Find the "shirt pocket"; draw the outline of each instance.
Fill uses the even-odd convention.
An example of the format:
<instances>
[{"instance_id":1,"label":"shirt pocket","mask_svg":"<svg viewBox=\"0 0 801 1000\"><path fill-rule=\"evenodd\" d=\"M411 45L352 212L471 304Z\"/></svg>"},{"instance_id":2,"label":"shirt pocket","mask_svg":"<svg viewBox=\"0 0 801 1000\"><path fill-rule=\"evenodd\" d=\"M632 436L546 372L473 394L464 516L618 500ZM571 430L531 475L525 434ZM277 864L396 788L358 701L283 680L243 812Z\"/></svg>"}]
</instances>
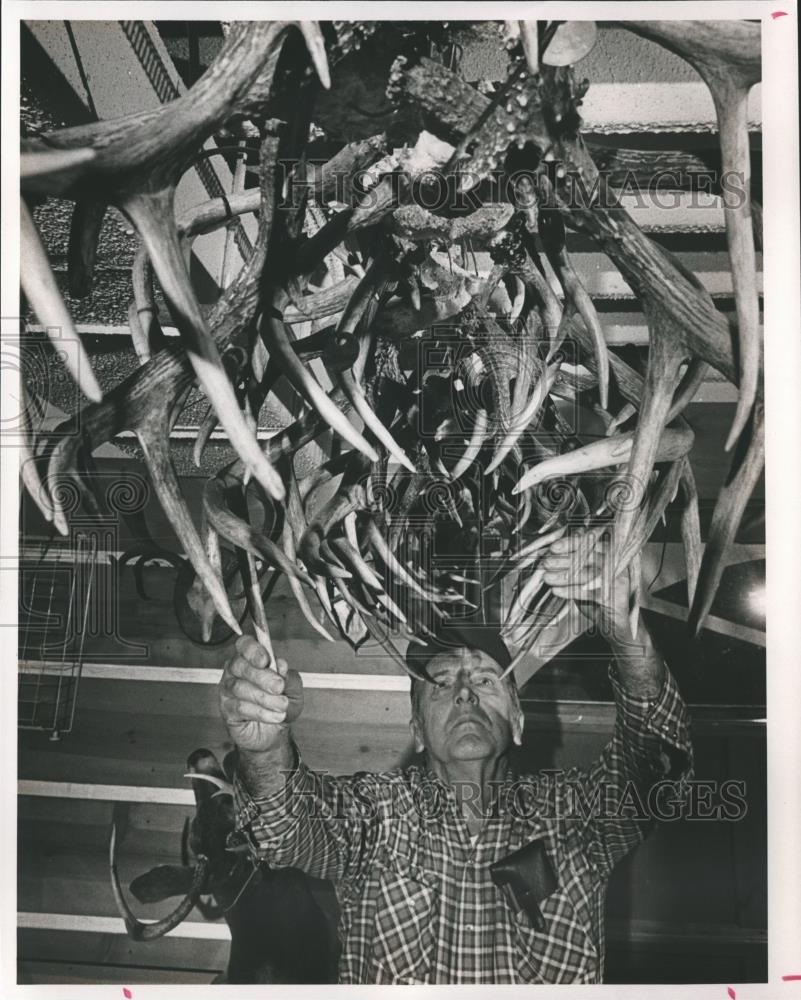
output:
<instances>
[{"instance_id":1,"label":"shirt pocket","mask_svg":"<svg viewBox=\"0 0 801 1000\"><path fill-rule=\"evenodd\" d=\"M560 887L539 904L545 923L544 931L536 931L525 916L513 920L515 942L518 956L517 967L520 981L526 983L594 983L599 981L600 965L588 908L585 904L587 897L586 874L567 867L559 872Z\"/></svg>"},{"instance_id":2,"label":"shirt pocket","mask_svg":"<svg viewBox=\"0 0 801 1000\"><path fill-rule=\"evenodd\" d=\"M404 866L390 863L382 866L379 876L376 896L375 929L371 951L375 970L374 982L383 984L416 983L428 983L433 950L436 943L436 907L437 891L433 886L412 875L419 875L417 871L403 870Z\"/></svg>"}]
</instances>

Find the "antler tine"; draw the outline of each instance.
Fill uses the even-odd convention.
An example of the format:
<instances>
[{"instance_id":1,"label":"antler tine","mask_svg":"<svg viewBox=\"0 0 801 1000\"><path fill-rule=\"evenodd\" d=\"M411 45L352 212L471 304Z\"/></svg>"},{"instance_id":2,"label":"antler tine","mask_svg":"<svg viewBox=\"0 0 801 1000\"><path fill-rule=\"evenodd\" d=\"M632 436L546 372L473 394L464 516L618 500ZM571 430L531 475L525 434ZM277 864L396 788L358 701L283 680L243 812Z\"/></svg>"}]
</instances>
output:
<instances>
[{"instance_id":1,"label":"antler tine","mask_svg":"<svg viewBox=\"0 0 801 1000\"><path fill-rule=\"evenodd\" d=\"M278 315L264 314L260 328L271 356L278 359L284 373L301 396L306 399L329 426L349 444L374 462L378 462L378 454L375 450L347 419L343 412L339 409L297 357L286 334L282 318L283 309L289 301L287 293L279 290L274 302Z\"/></svg>"},{"instance_id":2,"label":"antler tine","mask_svg":"<svg viewBox=\"0 0 801 1000\"><path fill-rule=\"evenodd\" d=\"M750 88L761 79L761 24L747 21L702 21L696 22L666 21L646 22L619 22L623 26L665 46L693 65L709 87L715 105L719 128L722 174L743 180L743 190L737 192L739 202L734 206L724 194L724 209L738 325L740 380L738 404L726 444L728 451L742 432L757 395L760 360L759 310L756 276L755 246L751 217L750 170L747 100Z\"/></svg>"},{"instance_id":3,"label":"antler tine","mask_svg":"<svg viewBox=\"0 0 801 1000\"><path fill-rule=\"evenodd\" d=\"M71 221L68 250L68 283L69 293L72 298L82 298L90 294L92 289L98 239L105 215L107 205L101 200L85 198L75 203Z\"/></svg>"},{"instance_id":4,"label":"antler tine","mask_svg":"<svg viewBox=\"0 0 801 1000\"><path fill-rule=\"evenodd\" d=\"M689 458L685 457L682 461L682 465L679 486L683 501L680 519L681 538L684 546L689 604L693 604L699 576L703 550L701 538L700 518L697 487Z\"/></svg>"},{"instance_id":5,"label":"antler tine","mask_svg":"<svg viewBox=\"0 0 801 1000\"><path fill-rule=\"evenodd\" d=\"M218 534L250 555L267 561L288 576L292 576L309 586L313 585L311 578L286 557L285 553L262 532L255 529L246 521L231 511L226 504L223 484L218 477L212 477L205 482L203 493L203 511L209 522Z\"/></svg>"},{"instance_id":6,"label":"antler tine","mask_svg":"<svg viewBox=\"0 0 801 1000\"><path fill-rule=\"evenodd\" d=\"M317 21L296 21L295 23L303 35L309 54L322 86L328 91L331 87L331 80L324 39Z\"/></svg>"},{"instance_id":7,"label":"antler tine","mask_svg":"<svg viewBox=\"0 0 801 1000\"><path fill-rule=\"evenodd\" d=\"M168 409L172 402L166 401L158 408L153 408L136 430L157 496L188 557L211 597L220 616L237 635L242 632L230 606L224 585L208 558L205 548L196 530L182 495L170 454L168 436L165 432L169 424Z\"/></svg>"},{"instance_id":8,"label":"antler tine","mask_svg":"<svg viewBox=\"0 0 801 1000\"><path fill-rule=\"evenodd\" d=\"M293 575L288 575L287 580L293 595L299 606L303 615L315 631L328 641L334 641L333 637L317 619L298 580ZM285 554L290 561L294 562L297 557L293 532L288 516L286 517L282 529L282 543ZM316 582L312 585L316 587Z\"/></svg>"},{"instance_id":9,"label":"antler tine","mask_svg":"<svg viewBox=\"0 0 801 1000\"><path fill-rule=\"evenodd\" d=\"M644 307L649 323L649 343L648 362L636 429L627 471L628 482L631 499L616 515L615 524L618 554L627 543L627 536L633 525L664 435L666 422L679 381L679 369L688 352L675 336L675 325L665 314L659 305L653 305L646 299ZM686 430L691 435L688 449L692 444L692 430Z\"/></svg>"},{"instance_id":10,"label":"antler tine","mask_svg":"<svg viewBox=\"0 0 801 1000\"><path fill-rule=\"evenodd\" d=\"M546 367L523 410L518 414L513 415L511 427L507 431L498 447L492 460L485 470L485 474L489 474L499 467L521 436L533 421L544 404L563 362L560 360Z\"/></svg>"},{"instance_id":11,"label":"antler tine","mask_svg":"<svg viewBox=\"0 0 801 1000\"><path fill-rule=\"evenodd\" d=\"M190 284L189 276L173 222L173 191L169 190L138 197L126 205L126 211L136 225L167 299L190 361L233 446L268 494L279 500L283 500L284 492L280 478L260 447L253 431L245 419L225 370L213 337L209 331Z\"/></svg>"},{"instance_id":12,"label":"antler tine","mask_svg":"<svg viewBox=\"0 0 801 1000\"><path fill-rule=\"evenodd\" d=\"M116 823L112 821L109 845L109 862L111 886L116 905L124 921L128 935L135 941L149 941L162 937L181 923L192 911L203 887L208 869L208 860L204 857L199 858L194 868L192 882L188 893L170 915L152 923L143 923L136 918L124 896L119 880L116 857Z\"/></svg>"},{"instance_id":13,"label":"antler tine","mask_svg":"<svg viewBox=\"0 0 801 1000\"><path fill-rule=\"evenodd\" d=\"M608 404L609 358L605 337L592 301L574 268L566 248L566 235L564 221L558 208L550 208L539 211L539 234L548 259L564 290L564 311L573 310L581 317L593 340L600 401L602 407L606 408ZM551 204L555 203L554 192L547 177L542 175L543 195Z\"/></svg>"},{"instance_id":14,"label":"antler tine","mask_svg":"<svg viewBox=\"0 0 801 1000\"><path fill-rule=\"evenodd\" d=\"M159 321L153 286L153 269L146 247L142 243L135 254L132 270L132 281L134 300L129 309L129 324L131 328L134 348L141 364L149 360L154 350L158 350L164 346L165 340Z\"/></svg>"},{"instance_id":15,"label":"antler tine","mask_svg":"<svg viewBox=\"0 0 801 1000\"><path fill-rule=\"evenodd\" d=\"M359 344L359 352L351 370L334 371L333 375L353 408L368 429L397 461L411 471L416 470L414 465L369 405L361 385L361 378L372 341L369 326L365 325ZM334 335L336 342L350 340L375 298L390 280L388 262L382 258L374 260L361 280L346 308Z\"/></svg>"},{"instance_id":16,"label":"antler tine","mask_svg":"<svg viewBox=\"0 0 801 1000\"><path fill-rule=\"evenodd\" d=\"M35 151L21 151L20 162L21 191L44 194L57 194L65 188L71 185L85 167L94 160L97 154L90 148L81 148L64 150L43 148Z\"/></svg>"},{"instance_id":17,"label":"antler tine","mask_svg":"<svg viewBox=\"0 0 801 1000\"><path fill-rule=\"evenodd\" d=\"M28 415L31 404L25 385L24 378L20 378L19 385L21 406L20 410L22 425L22 429L19 451L20 473L22 480L30 495L46 521L52 522L54 518L54 510L49 496L41 480L35 459L33 437Z\"/></svg>"},{"instance_id":18,"label":"antler tine","mask_svg":"<svg viewBox=\"0 0 801 1000\"><path fill-rule=\"evenodd\" d=\"M744 446L741 439L733 457L729 475L717 499L701 563L698 581L688 621L690 628L695 635L699 632L710 608L723 572L726 554L734 539L746 505L764 467L764 403L758 398L752 413L752 426L748 443Z\"/></svg>"},{"instance_id":19,"label":"antler tine","mask_svg":"<svg viewBox=\"0 0 801 1000\"><path fill-rule=\"evenodd\" d=\"M20 199L21 217L20 242L20 279L25 296L40 322L45 328L55 350L63 354L67 369L83 393L94 402L102 400L102 392L93 372L90 360L75 329L72 318L63 300L32 217L24 200Z\"/></svg>"},{"instance_id":20,"label":"antler tine","mask_svg":"<svg viewBox=\"0 0 801 1000\"><path fill-rule=\"evenodd\" d=\"M635 440L634 431L600 439L564 454L545 459L528 470L513 489L512 493L519 493L549 479L559 476L572 475L623 464L630 460ZM665 428L656 439L652 462L674 461L686 454L694 443L694 434L689 426L675 428Z\"/></svg>"},{"instance_id":21,"label":"antler tine","mask_svg":"<svg viewBox=\"0 0 801 1000\"><path fill-rule=\"evenodd\" d=\"M662 474L657 484L651 489L647 506L640 509L628 535L618 548L619 555L616 570L620 572L631 565L632 560L636 559L647 541L651 536L676 492L684 467L686 456L672 462L668 470Z\"/></svg>"},{"instance_id":22,"label":"antler tine","mask_svg":"<svg viewBox=\"0 0 801 1000\"><path fill-rule=\"evenodd\" d=\"M187 601L200 622L202 642L209 643L211 639L216 611L214 602L199 574L193 586L197 592L197 598L194 602L188 595ZM208 523L208 519L203 514L201 518L200 539L209 562L217 578L223 580L222 555L218 535L214 528Z\"/></svg>"},{"instance_id":23,"label":"antler tine","mask_svg":"<svg viewBox=\"0 0 801 1000\"><path fill-rule=\"evenodd\" d=\"M450 476L453 481L458 479L471 467L478 457L487 437L488 421L488 415L486 409L480 408L476 413L469 441L460 458L450 471Z\"/></svg>"}]
</instances>

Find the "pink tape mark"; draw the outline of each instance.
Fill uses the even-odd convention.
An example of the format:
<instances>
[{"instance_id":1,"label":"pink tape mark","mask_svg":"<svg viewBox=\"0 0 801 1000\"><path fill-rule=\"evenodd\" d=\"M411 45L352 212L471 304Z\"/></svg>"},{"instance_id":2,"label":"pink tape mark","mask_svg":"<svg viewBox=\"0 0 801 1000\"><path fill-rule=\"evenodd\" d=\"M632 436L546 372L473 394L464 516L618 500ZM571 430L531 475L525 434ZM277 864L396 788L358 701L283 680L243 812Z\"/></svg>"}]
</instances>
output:
<instances>
[{"instance_id":1,"label":"pink tape mark","mask_svg":"<svg viewBox=\"0 0 801 1000\"><path fill-rule=\"evenodd\" d=\"M794 974L790 975L784 975L781 977L783 981L801 981L801 974Z\"/></svg>"},{"instance_id":2,"label":"pink tape mark","mask_svg":"<svg viewBox=\"0 0 801 1000\"><path fill-rule=\"evenodd\" d=\"M770 16L774 20L775 20L783 16L788 16L787 12L783 11L773 11Z\"/></svg>"},{"instance_id":3,"label":"pink tape mark","mask_svg":"<svg viewBox=\"0 0 801 1000\"><path fill-rule=\"evenodd\" d=\"M736 996L736 994L733 988L729 987L727 989L727 993L731 1000L735 1000Z\"/></svg>"},{"instance_id":4,"label":"pink tape mark","mask_svg":"<svg viewBox=\"0 0 801 1000\"><path fill-rule=\"evenodd\" d=\"M127 1000L132 1000L132 991L126 987L123 987L123 994L126 999Z\"/></svg>"}]
</instances>

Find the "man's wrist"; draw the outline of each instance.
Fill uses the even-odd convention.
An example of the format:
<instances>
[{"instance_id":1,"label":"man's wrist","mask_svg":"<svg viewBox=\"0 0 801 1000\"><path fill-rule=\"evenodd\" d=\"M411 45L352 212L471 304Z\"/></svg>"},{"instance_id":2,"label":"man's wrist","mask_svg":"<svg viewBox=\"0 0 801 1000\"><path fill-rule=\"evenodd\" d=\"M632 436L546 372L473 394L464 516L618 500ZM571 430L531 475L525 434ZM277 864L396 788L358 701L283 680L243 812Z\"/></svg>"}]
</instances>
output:
<instances>
[{"instance_id":1,"label":"man's wrist","mask_svg":"<svg viewBox=\"0 0 801 1000\"><path fill-rule=\"evenodd\" d=\"M665 676L665 664L662 657L655 648L650 635L641 616L639 616L636 639L631 633L628 618L618 633L608 636L608 642L616 663L619 677L629 693L644 697L656 697L661 691Z\"/></svg>"},{"instance_id":2,"label":"man's wrist","mask_svg":"<svg viewBox=\"0 0 801 1000\"><path fill-rule=\"evenodd\" d=\"M293 770L297 764L297 756L291 740L288 726L274 745L266 750L256 751L238 748L237 759L237 772L246 790L253 799L267 798L283 788L287 772Z\"/></svg>"}]
</instances>

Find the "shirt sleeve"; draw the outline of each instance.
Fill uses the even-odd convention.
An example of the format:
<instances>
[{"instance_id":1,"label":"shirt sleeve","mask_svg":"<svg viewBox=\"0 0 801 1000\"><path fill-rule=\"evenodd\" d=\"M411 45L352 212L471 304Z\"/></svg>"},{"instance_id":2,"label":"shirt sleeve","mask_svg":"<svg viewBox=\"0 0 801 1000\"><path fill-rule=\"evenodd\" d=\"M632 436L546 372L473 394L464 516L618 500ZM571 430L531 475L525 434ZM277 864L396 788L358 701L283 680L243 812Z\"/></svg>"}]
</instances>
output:
<instances>
[{"instance_id":1,"label":"shirt sleeve","mask_svg":"<svg viewBox=\"0 0 801 1000\"><path fill-rule=\"evenodd\" d=\"M645 838L661 810L672 809L685 798L692 773L692 749L689 730L689 714L674 679L667 668L661 690L655 697L637 696L628 691L619 679L616 667L612 662L609 672L616 703L616 721L613 737L589 770L574 769L566 774L563 788L569 801L562 806L577 826L585 851L603 877L608 876L615 864Z\"/></svg>"},{"instance_id":2,"label":"shirt sleeve","mask_svg":"<svg viewBox=\"0 0 801 1000\"><path fill-rule=\"evenodd\" d=\"M254 855L274 867L296 867L312 876L340 881L351 881L369 864L377 846L380 832L380 802L381 776L364 772L342 778L309 770L295 746L296 761L294 769L284 774L285 780L282 788L267 797L252 797L237 773L234 777L235 830L246 836Z\"/></svg>"}]
</instances>

